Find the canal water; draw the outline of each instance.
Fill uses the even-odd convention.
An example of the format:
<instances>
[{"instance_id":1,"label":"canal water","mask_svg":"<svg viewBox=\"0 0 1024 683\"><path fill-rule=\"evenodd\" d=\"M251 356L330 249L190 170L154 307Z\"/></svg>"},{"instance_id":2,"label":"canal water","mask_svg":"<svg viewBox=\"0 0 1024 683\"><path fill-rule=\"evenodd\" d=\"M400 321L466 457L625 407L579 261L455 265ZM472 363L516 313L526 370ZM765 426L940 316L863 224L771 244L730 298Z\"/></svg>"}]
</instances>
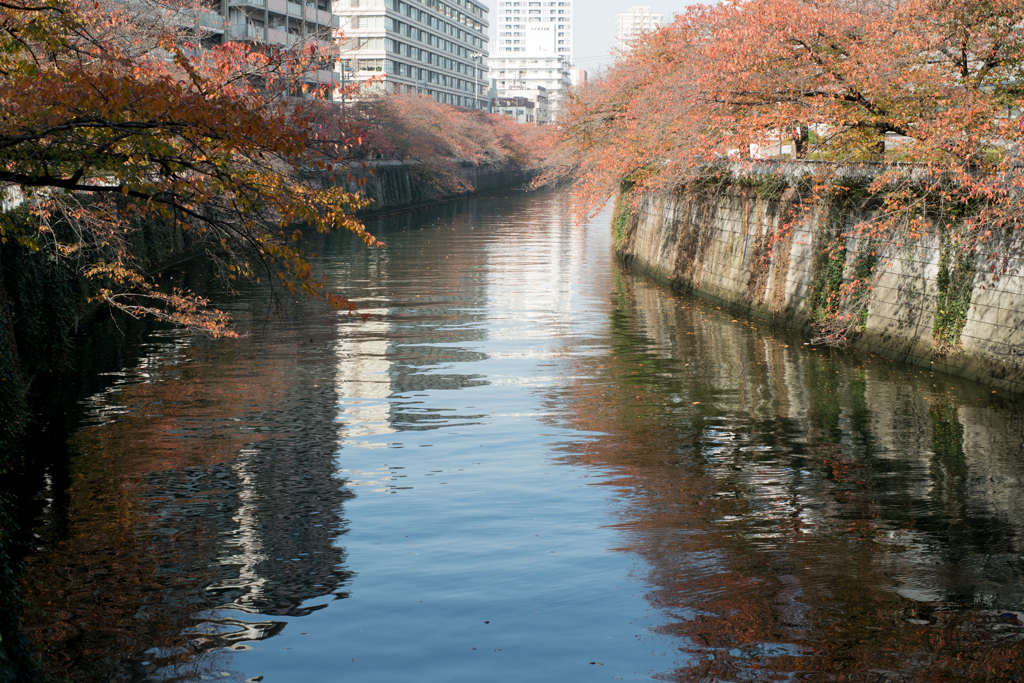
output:
<instances>
[{"instance_id":1,"label":"canal water","mask_svg":"<svg viewBox=\"0 0 1024 683\"><path fill-rule=\"evenodd\" d=\"M66 447L66 464L46 474L35 500L34 552L27 558L26 626L52 672L80 681L440 681L1020 681L1024 665L1024 405L1019 398L877 357L808 346L804 339L655 285L620 269L612 260L608 211L586 224L572 223L559 193L511 193L374 219L369 226L388 248L370 252L345 235L314 238L320 269L371 317L365 322L302 300L276 309L260 285L215 301L234 315L240 339L215 341L173 330L151 330L124 364L98 378Z\"/></svg>"}]
</instances>

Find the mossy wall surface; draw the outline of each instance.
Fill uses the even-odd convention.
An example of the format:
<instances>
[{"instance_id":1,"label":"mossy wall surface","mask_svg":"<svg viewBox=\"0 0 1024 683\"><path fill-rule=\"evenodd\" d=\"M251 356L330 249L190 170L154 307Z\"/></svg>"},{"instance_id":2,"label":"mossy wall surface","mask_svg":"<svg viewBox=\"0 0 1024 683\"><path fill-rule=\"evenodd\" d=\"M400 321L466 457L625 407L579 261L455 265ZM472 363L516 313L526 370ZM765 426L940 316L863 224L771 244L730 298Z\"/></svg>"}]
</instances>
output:
<instances>
[{"instance_id":1,"label":"mossy wall surface","mask_svg":"<svg viewBox=\"0 0 1024 683\"><path fill-rule=\"evenodd\" d=\"M1004 256L997 264L985 255L954 255L948 239L937 231L912 244L860 240L854 227L869 213L870 197L856 202L842 196L795 209L800 199L796 190L770 194L735 185L714 196L683 191L669 195L641 197L629 218L616 214L614 229L626 232L615 240L618 255L628 266L663 282L785 326L812 332L832 305L829 298L853 281L870 280L871 290L861 289L858 296L869 297L858 317L850 340L851 346L1015 391L1024 391L1024 265ZM1024 254L1024 242L1012 235L994 249L1003 254Z\"/></svg>"},{"instance_id":2,"label":"mossy wall surface","mask_svg":"<svg viewBox=\"0 0 1024 683\"><path fill-rule=\"evenodd\" d=\"M86 305L85 286L71 268L55 262L44 252L32 252L9 243L0 248L0 449L9 456L13 451L13 443L23 432L27 410L26 393L41 376L60 372L66 369L76 320Z\"/></svg>"},{"instance_id":3,"label":"mossy wall surface","mask_svg":"<svg viewBox=\"0 0 1024 683\"><path fill-rule=\"evenodd\" d=\"M514 167L467 164L456 166L449 175L424 168L414 163L388 162L371 162L365 169L361 167L352 169L351 191L360 190L373 201L367 212L385 211L448 200L462 195L508 187L525 186L533 177L535 171ZM472 189L458 189L459 179L463 187ZM325 178L324 183L329 184L331 179Z\"/></svg>"},{"instance_id":4,"label":"mossy wall surface","mask_svg":"<svg viewBox=\"0 0 1024 683\"><path fill-rule=\"evenodd\" d=\"M85 289L74 271L55 262L44 252L34 252L9 243L0 247L0 481L6 481L8 471L20 457L20 445L31 415L28 391L33 385L53 384L51 379L67 369L72 347L73 321L85 305ZM17 526L11 518L17 504L5 485L0 485L0 683L34 680L34 673L24 639L18 628L20 601L15 578L16 564L13 558L18 555Z\"/></svg>"}]
</instances>

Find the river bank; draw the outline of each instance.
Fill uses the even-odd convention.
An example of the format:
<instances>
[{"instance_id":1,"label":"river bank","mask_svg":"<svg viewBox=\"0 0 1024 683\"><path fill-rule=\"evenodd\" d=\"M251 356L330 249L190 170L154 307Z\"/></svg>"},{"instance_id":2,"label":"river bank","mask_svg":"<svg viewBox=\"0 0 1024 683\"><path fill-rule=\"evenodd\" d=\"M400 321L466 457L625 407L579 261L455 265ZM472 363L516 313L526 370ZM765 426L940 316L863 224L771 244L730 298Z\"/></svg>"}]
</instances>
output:
<instances>
[{"instance_id":1,"label":"river bank","mask_svg":"<svg viewBox=\"0 0 1024 683\"><path fill-rule=\"evenodd\" d=\"M861 237L856 226L878 208L872 197L818 199L810 208L802 207L794 220L794 208L801 200L795 188L765 192L763 186L736 183L712 194L697 190L645 196L634 205L620 198L614 225L617 255L628 267L674 287L713 300L740 312L815 336L838 302L861 296L850 309L855 318L847 341L852 347L1019 393L1024 389L1024 275L1021 271L1023 242L1014 233L992 241L986 250L964 258L946 236L936 230L911 243Z\"/></svg>"},{"instance_id":2,"label":"river bank","mask_svg":"<svg viewBox=\"0 0 1024 683\"><path fill-rule=\"evenodd\" d=\"M420 173L418 164L399 161L377 161L369 165L368 169L353 168L353 179L349 189L362 191L365 196L372 200L372 204L357 215L370 216L388 212L432 205L473 194L508 188L522 188L529 184L538 171L531 169L526 169L515 166L501 166L483 165L467 162L457 164L453 173L459 178L457 182L439 182L428 173Z\"/></svg>"}]
</instances>

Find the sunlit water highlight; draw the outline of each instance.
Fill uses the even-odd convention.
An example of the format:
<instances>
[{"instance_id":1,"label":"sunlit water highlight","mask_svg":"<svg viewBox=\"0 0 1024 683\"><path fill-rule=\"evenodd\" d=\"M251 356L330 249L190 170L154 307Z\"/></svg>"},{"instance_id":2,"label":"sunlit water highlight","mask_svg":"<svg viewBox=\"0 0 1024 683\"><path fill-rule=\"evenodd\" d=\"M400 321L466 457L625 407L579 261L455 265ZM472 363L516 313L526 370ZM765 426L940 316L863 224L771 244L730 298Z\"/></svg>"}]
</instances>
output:
<instances>
[{"instance_id":1,"label":"sunlit water highlight","mask_svg":"<svg viewBox=\"0 0 1024 683\"><path fill-rule=\"evenodd\" d=\"M1023 667L1022 406L1017 399L875 358L806 347L803 340L636 279L612 264L608 212L583 225L572 224L558 193L476 198L437 209L380 218L369 225L388 249L371 253L344 236L319 238L320 268L372 317L364 323L304 301L278 316L260 287L220 302L235 315L242 339L213 342L172 331L153 332L141 356L85 400L87 418L71 439L67 491L44 490L27 586L32 634L51 648L54 669L89 681L506 681L1017 680Z\"/></svg>"}]
</instances>

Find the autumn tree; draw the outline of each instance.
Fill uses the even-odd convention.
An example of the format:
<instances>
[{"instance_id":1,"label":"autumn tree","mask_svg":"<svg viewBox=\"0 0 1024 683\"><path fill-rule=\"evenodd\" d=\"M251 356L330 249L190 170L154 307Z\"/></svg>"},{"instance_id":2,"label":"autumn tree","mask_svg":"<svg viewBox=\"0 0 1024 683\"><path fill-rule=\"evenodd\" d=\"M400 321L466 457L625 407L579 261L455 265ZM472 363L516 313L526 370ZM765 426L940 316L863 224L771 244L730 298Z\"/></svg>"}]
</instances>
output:
<instances>
[{"instance_id":1,"label":"autumn tree","mask_svg":"<svg viewBox=\"0 0 1024 683\"><path fill-rule=\"evenodd\" d=\"M845 0L754 0L691 7L668 27L650 35L603 77L573 95L563 137L571 154L561 169L609 188L626 178L654 191L673 188L724 159L741 161L750 149L773 139L792 138L808 127L816 133L804 150L807 157L841 163L879 161L881 137L888 133L909 137L915 142L902 148L899 160L932 164L991 163L1007 158L1010 143L1020 143L1019 110L1024 90L1024 4L1018 0L943 3L921 0L889 3Z\"/></svg>"},{"instance_id":2,"label":"autumn tree","mask_svg":"<svg viewBox=\"0 0 1024 683\"><path fill-rule=\"evenodd\" d=\"M9 212L0 216L0 239L32 250L45 249L89 280L92 298L134 315L146 314L216 334L227 333L226 318L192 293L160 290L145 274L145 263L132 245L139 223L150 221L188 236L191 246L206 250L228 279L272 273L288 291L312 295L324 292L292 234L295 225L310 225L324 231L342 228L358 233L369 245L375 243L352 214L365 203L359 196L339 188L324 188L313 168L328 174L347 142L343 137L325 140L310 123L315 106L307 76L332 58L316 39L290 50L255 49L239 43L217 45L202 33L202 6L168 2L96 3L77 0L11 0L0 7L0 177L6 197L24 201L20 217ZM331 294L332 305L350 306L345 297Z\"/></svg>"},{"instance_id":3,"label":"autumn tree","mask_svg":"<svg viewBox=\"0 0 1024 683\"><path fill-rule=\"evenodd\" d=\"M574 179L581 209L594 209L626 181L637 193L664 192L716 178L730 179L765 171L756 152L773 148L807 160L798 170L813 200L860 181L885 206L855 231L860 239L882 238L909 246L927 231L940 229L962 254L999 253L987 244L1017 230L1024 205L1024 174L1021 169L1024 134L1024 3L1020 0L731 0L712 6L693 6L660 31L650 35L611 67L608 73L571 97L560 150L547 177Z\"/></svg>"},{"instance_id":4,"label":"autumn tree","mask_svg":"<svg viewBox=\"0 0 1024 683\"><path fill-rule=\"evenodd\" d=\"M538 168L554 144L553 130L531 124L520 124L507 117L478 110L458 108L438 102L431 97L413 94L386 93L366 94L343 111L334 110L324 123L328 129L340 123L348 126L347 130L357 135L357 143L350 151L357 157L405 162L412 173L441 194L464 192L472 189L459 169L461 164L486 165L497 168Z\"/></svg>"}]
</instances>

